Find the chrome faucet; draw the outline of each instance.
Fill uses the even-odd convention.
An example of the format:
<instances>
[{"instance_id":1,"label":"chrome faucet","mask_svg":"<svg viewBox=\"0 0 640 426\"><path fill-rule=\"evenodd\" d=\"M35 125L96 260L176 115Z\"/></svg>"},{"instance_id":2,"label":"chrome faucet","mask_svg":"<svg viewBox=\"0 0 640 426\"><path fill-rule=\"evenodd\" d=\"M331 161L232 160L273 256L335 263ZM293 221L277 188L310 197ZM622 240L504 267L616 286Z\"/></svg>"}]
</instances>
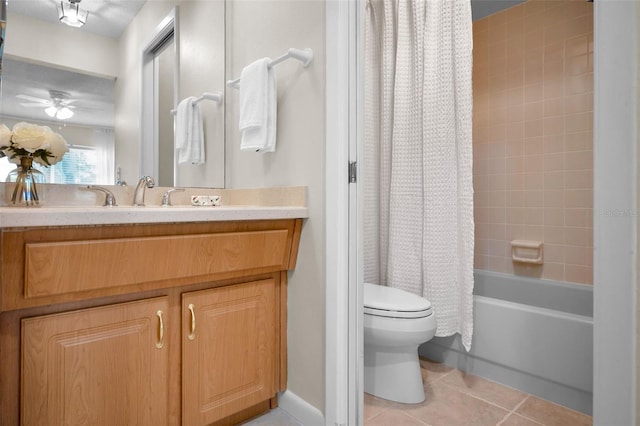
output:
<instances>
[{"instance_id":1,"label":"chrome faucet","mask_svg":"<svg viewBox=\"0 0 640 426\"><path fill-rule=\"evenodd\" d=\"M136 206L145 206L144 201L145 188L152 188L155 186L155 182L153 178L149 176L143 176L139 181L136 187L134 194L133 205Z\"/></svg>"},{"instance_id":2,"label":"chrome faucet","mask_svg":"<svg viewBox=\"0 0 640 426\"><path fill-rule=\"evenodd\" d=\"M115 185L122 186L127 186L127 183L121 177L121 169L119 166L116 170L116 180Z\"/></svg>"},{"instance_id":3,"label":"chrome faucet","mask_svg":"<svg viewBox=\"0 0 640 426\"><path fill-rule=\"evenodd\" d=\"M110 207L115 206L117 205L114 194L109 190L106 188L99 186L93 185L89 185L85 188L91 190L96 190L104 193L105 195L105 201L103 205L106 206Z\"/></svg>"},{"instance_id":4,"label":"chrome faucet","mask_svg":"<svg viewBox=\"0 0 640 426\"><path fill-rule=\"evenodd\" d=\"M166 191L162 198L161 205L163 207L167 207L172 205L171 202L171 194L174 192L183 192L186 190L183 188L173 188Z\"/></svg>"}]
</instances>

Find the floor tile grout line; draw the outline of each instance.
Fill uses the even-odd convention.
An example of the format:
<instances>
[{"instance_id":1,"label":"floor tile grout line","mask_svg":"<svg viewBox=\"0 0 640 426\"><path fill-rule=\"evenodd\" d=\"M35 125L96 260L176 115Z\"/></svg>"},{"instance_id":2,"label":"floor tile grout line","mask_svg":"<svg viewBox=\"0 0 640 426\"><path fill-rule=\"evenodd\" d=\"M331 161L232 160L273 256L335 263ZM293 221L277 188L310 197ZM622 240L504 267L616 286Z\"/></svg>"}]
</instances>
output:
<instances>
[{"instance_id":1,"label":"floor tile grout line","mask_svg":"<svg viewBox=\"0 0 640 426\"><path fill-rule=\"evenodd\" d=\"M458 371L464 375L468 375L479 378L485 381L490 382L502 388L510 389L511 390L524 395L522 400L516 405L516 409L531 395L522 391L485 378L467 373L461 370L455 369L452 371ZM477 396L461 387L453 384L448 384L445 380L443 383L449 386L458 388L460 391L475 397L476 398L484 401L508 411L512 409L508 408L484 399L481 397Z\"/></svg>"},{"instance_id":2,"label":"floor tile grout line","mask_svg":"<svg viewBox=\"0 0 640 426\"><path fill-rule=\"evenodd\" d=\"M520 403L517 404L512 411L513 412L515 413L531 396L530 394L527 394Z\"/></svg>"},{"instance_id":3,"label":"floor tile grout line","mask_svg":"<svg viewBox=\"0 0 640 426\"><path fill-rule=\"evenodd\" d=\"M410 419L415 420L422 426L431 426L431 425L413 416L409 413L400 409L400 407L380 407L384 409L375 415L369 418L364 419L364 425L372 421L379 417L386 412L390 411L392 408L398 411L403 415L410 418Z\"/></svg>"},{"instance_id":4,"label":"floor tile grout line","mask_svg":"<svg viewBox=\"0 0 640 426\"><path fill-rule=\"evenodd\" d=\"M503 424L510 416L514 414L518 415L516 412L519 407L523 405L525 401L529 398L530 395L526 394L525 395L521 401L508 413L506 415L496 426L499 426Z\"/></svg>"},{"instance_id":5,"label":"floor tile grout line","mask_svg":"<svg viewBox=\"0 0 640 426\"><path fill-rule=\"evenodd\" d=\"M426 426L430 426L429 424L418 418L414 416L407 412L402 411L403 414L409 417L414 420L416 420L422 425Z\"/></svg>"},{"instance_id":6,"label":"floor tile grout line","mask_svg":"<svg viewBox=\"0 0 640 426\"><path fill-rule=\"evenodd\" d=\"M423 381L425 382L429 382L434 383L438 382L442 380L449 375L455 371L458 371L455 369L451 369L451 370L434 379Z\"/></svg>"},{"instance_id":7,"label":"floor tile grout line","mask_svg":"<svg viewBox=\"0 0 640 426\"><path fill-rule=\"evenodd\" d=\"M515 414L542 426L546 426L544 424L525 415L516 412L525 402L528 399L534 397L539 398L544 401L570 411L572 411L580 415L592 417L587 414L555 402L530 394L524 392L517 389L483 377L477 376L483 379L494 383L502 387L511 389L524 394L524 398L513 408L509 414ZM460 391L482 401L486 402L502 409L509 410L509 409L480 397L455 385L449 384L445 381L441 382L448 386L456 388ZM467 373L454 367L453 369L436 380L434 382L442 380L449 376L451 372L457 371L466 375Z\"/></svg>"},{"instance_id":8,"label":"floor tile grout line","mask_svg":"<svg viewBox=\"0 0 640 426\"><path fill-rule=\"evenodd\" d=\"M385 406L377 406L381 409L380 412L371 417L363 419L363 423L366 424L367 422L372 420L379 416L390 408L391 407Z\"/></svg>"},{"instance_id":9,"label":"floor tile grout line","mask_svg":"<svg viewBox=\"0 0 640 426\"><path fill-rule=\"evenodd\" d=\"M522 417L528 420L541 426L545 426L545 424L541 423L540 422L529 417L521 413L516 412L526 401L532 397L532 395L528 394L513 410L509 415L514 414L518 416Z\"/></svg>"},{"instance_id":10,"label":"floor tile grout line","mask_svg":"<svg viewBox=\"0 0 640 426\"><path fill-rule=\"evenodd\" d=\"M561 408L561 409L570 411L580 415L589 416L587 417L593 418L593 416L561 404L544 398L540 396L530 394L529 396L532 397L536 398L547 403L554 405ZM522 416L525 417L527 416Z\"/></svg>"},{"instance_id":11,"label":"floor tile grout line","mask_svg":"<svg viewBox=\"0 0 640 426\"><path fill-rule=\"evenodd\" d=\"M497 426L501 426L512 414L511 412L507 412L504 417L495 425Z\"/></svg>"},{"instance_id":12,"label":"floor tile grout line","mask_svg":"<svg viewBox=\"0 0 640 426\"><path fill-rule=\"evenodd\" d=\"M541 426L546 426L546 424L542 423L541 423L538 421L529 417L526 415L519 413L513 413L515 414Z\"/></svg>"},{"instance_id":13,"label":"floor tile grout line","mask_svg":"<svg viewBox=\"0 0 640 426\"><path fill-rule=\"evenodd\" d=\"M510 409L488 400L472 393L454 385L448 384L444 381L442 384L453 389L457 390L457 391L467 395L481 401L503 410L509 413L511 412ZM517 407L525 400L523 400L515 407ZM525 399L529 397L529 395L525 395Z\"/></svg>"}]
</instances>

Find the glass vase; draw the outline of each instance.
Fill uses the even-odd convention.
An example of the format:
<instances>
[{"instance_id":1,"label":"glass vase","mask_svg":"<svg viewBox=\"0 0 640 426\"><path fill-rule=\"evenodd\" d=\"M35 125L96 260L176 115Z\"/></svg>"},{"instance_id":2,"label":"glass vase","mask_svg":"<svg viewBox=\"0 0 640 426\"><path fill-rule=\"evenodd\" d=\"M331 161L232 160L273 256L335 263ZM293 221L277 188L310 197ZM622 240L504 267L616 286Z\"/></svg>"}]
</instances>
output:
<instances>
[{"instance_id":1,"label":"glass vase","mask_svg":"<svg viewBox=\"0 0 640 426\"><path fill-rule=\"evenodd\" d=\"M24 156L20 158L20 166L9 173L5 182L16 182L9 201L9 205L24 207L30 207L39 206L43 198L39 195L37 185L42 184L46 182L44 175L38 170L33 167L33 157Z\"/></svg>"}]
</instances>

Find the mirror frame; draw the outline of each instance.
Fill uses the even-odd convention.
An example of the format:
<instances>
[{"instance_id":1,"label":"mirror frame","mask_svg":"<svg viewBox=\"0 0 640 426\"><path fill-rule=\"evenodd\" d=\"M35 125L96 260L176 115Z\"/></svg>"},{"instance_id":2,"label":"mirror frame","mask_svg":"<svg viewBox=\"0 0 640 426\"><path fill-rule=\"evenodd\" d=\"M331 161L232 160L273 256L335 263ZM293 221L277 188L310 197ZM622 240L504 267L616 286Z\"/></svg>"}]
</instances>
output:
<instances>
[{"instance_id":1,"label":"mirror frame","mask_svg":"<svg viewBox=\"0 0 640 426\"><path fill-rule=\"evenodd\" d=\"M140 137L141 145L140 176L151 176L157 179L159 175L158 165L159 157L159 136L156 124L159 118L158 104L155 100L155 84L157 80L153 64L156 50L172 32L173 33L174 47L173 100L173 108L176 109L179 97L180 77L180 54L179 7L177 4L172 10L161 22L156 29L149 42L146 43L142 53L141 110ZM175 186L176 174L175 165L174 164L173 179Z\"/></svg>"},{"instance_id":2,"label":"mirror frame","mask_svg":"<svg viewBox=\"0 0 640 426\"><path fill-rule=\"evenodd\" d=\"M1 85L2 79L2 63L4 48L4 42L6 26L6 16L8 4L8 0L0 0L0 95L1 97L2 89Z\"/></svg>"}]
</instances>

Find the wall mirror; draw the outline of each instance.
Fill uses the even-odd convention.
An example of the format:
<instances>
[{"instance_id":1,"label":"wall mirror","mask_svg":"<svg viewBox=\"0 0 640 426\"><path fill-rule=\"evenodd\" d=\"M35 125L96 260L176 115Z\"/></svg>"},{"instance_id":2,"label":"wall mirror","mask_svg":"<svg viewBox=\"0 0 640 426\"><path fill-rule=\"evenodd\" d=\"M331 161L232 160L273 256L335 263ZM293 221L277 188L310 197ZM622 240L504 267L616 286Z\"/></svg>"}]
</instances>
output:
<instances>
[{"instance_id":1,"label":"wall mirror","mask_svg":"<svg viewBox=\"0 0 640 426\"><path fill-rule=\"evenodd\" d=\"M106 0L81 1L75 4L89 13L85 24L80 27L67 26L59 21L59 0L13 1L8 4L0 108L0 121L10 126L19 120L44 124L61 133L73 147L74 157L80 155L93 173L97 184L114 184L118 181L132 185L144 174L151 174L163 186L224 187L224 103L204 102L199 104L203 118L206 161L202 165L180 164L173 160L173 147L153 147L159 154L151 158L143 146L143 104L150 98L143 94L143 87L149 78L143 74L144 53L146 48L166 22L167 16L174 16L175 46L162 48L164 63L172 51L171 65L159 67L153 77L174 83L174 92L154 100L152 104L158 119L157 140L168 140L172 145L174 116L170 113L180 100L191 95L197 97L206 92L224 92L225 77L224 72L224 2L205 0L144 1L132 0L117 2ZM66 118L46 115L46 109L67 107L74 115ZM62 177L51 176L49 182L90 183L86 174L73 181L63 179L65 172ZM162 75L160 69L169 69L173 74L168 77ZM0 164L0 182L6 176Z\"/></svg>"}]
</instances>

